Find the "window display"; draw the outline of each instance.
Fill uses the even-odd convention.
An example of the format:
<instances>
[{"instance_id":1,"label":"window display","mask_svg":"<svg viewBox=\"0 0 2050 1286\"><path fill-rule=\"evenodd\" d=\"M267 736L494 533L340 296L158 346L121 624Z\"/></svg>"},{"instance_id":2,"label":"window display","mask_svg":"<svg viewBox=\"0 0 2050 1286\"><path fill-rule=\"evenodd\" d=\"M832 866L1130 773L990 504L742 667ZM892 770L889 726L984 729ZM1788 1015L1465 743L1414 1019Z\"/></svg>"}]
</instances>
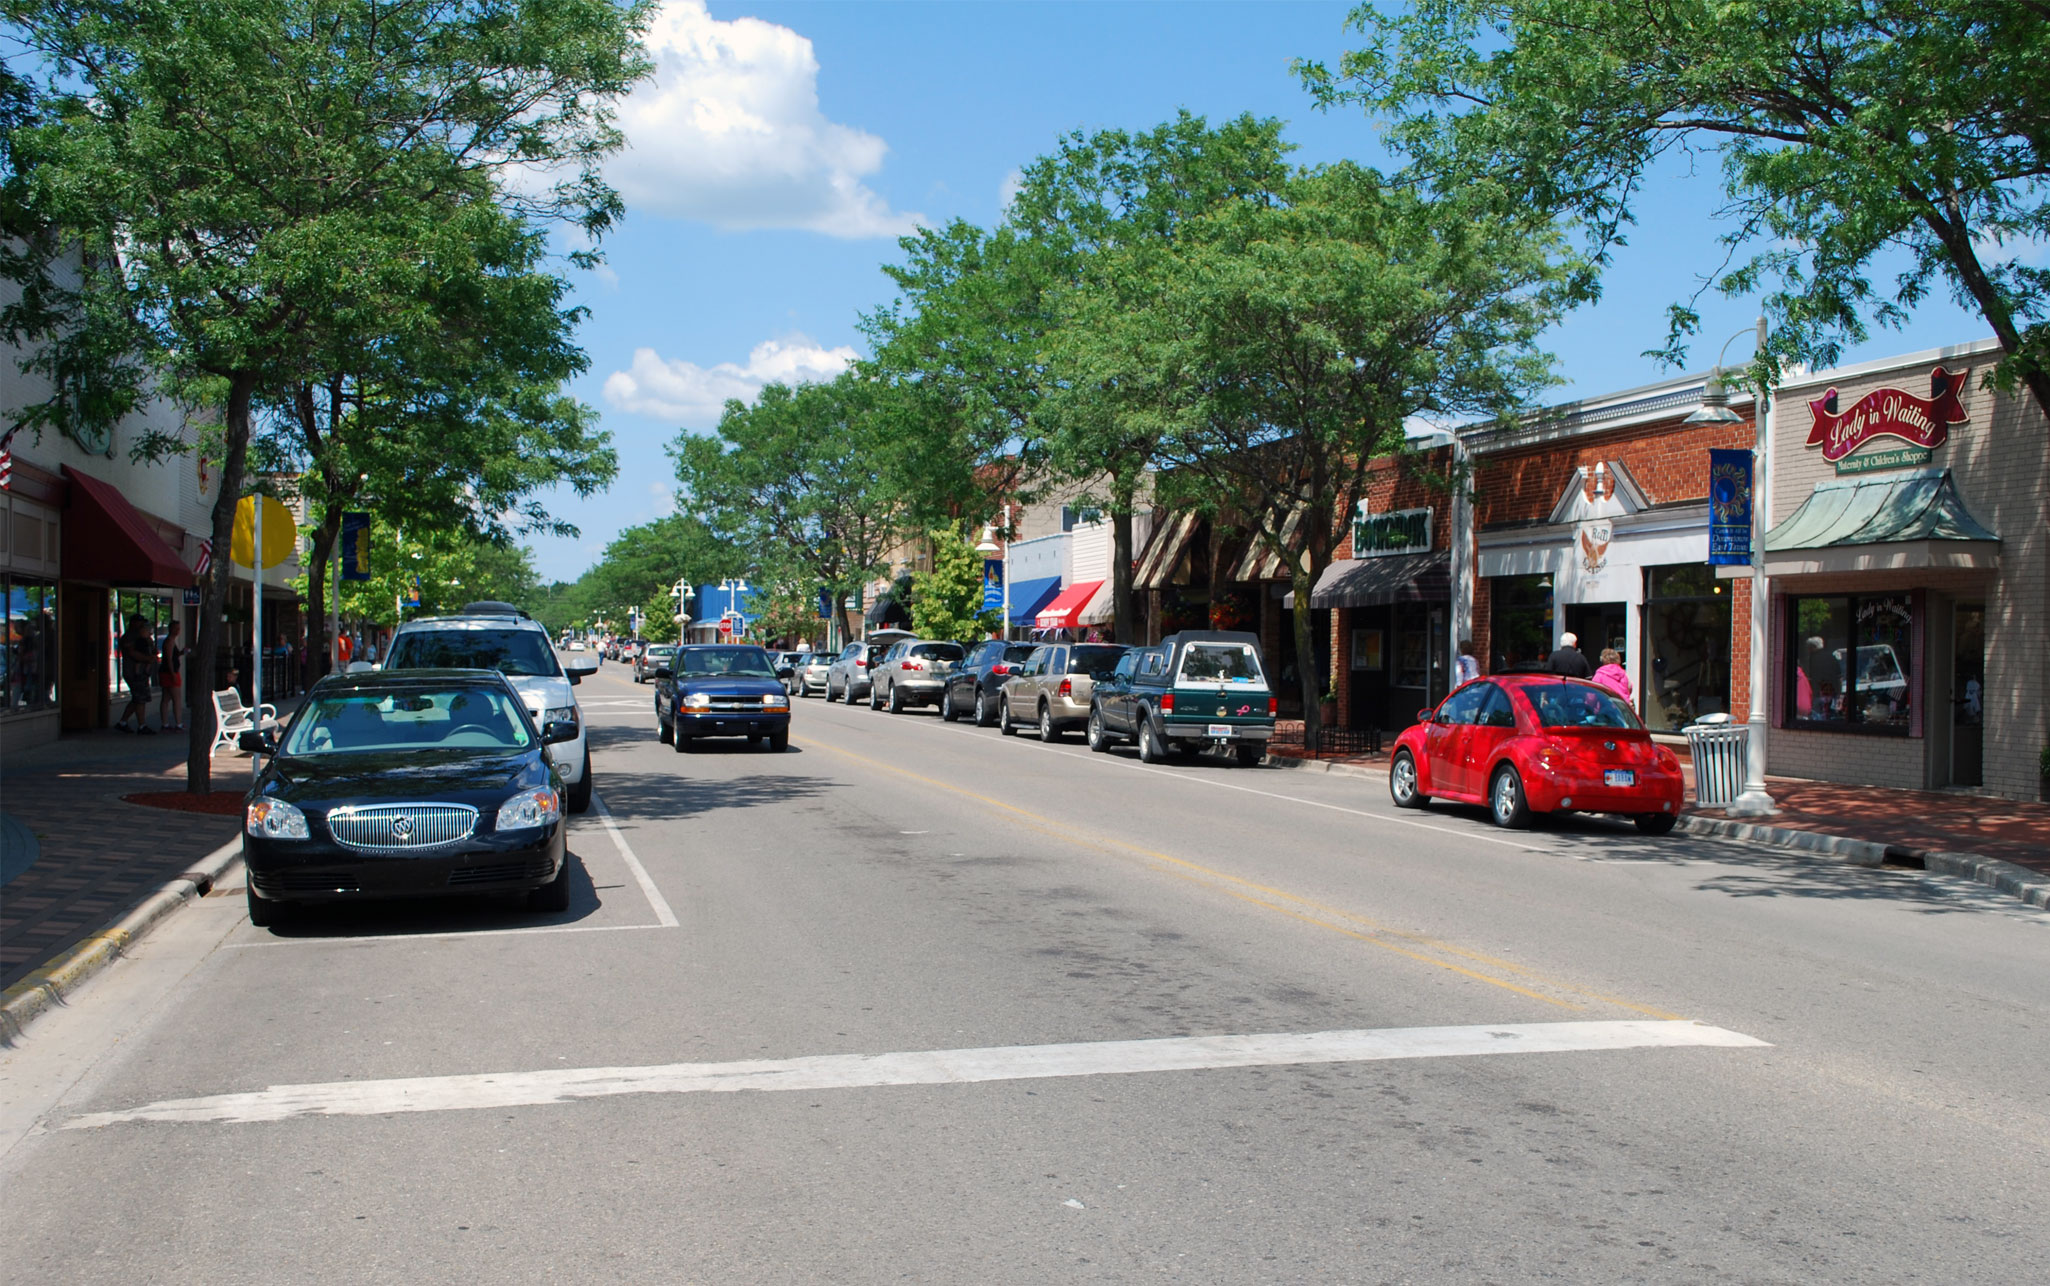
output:
<instances>
[{"instance_id":1,"label":"window display","mask_svg":"<svg viewBox=\"0 0 2050 1286\"><path fill-rule=\"evenodd\" d=\"M1788 726L1824 729L1868 728L1906 732L1910 723L1912 683L1911 632L1913 607L1907 595L1801 597L1790 600L1786 684Z\"/></svg>"},{"instance_id":2,"label":"window display","mask_svg":"<svg viewBox=\"0 0 2050 1286\"><path fill-rule=\"evenodd\" d=\"M1729 711L1731 612L1728 585L1717 580L1713 568L1705 565L1650 567L1646 611L1644 719L1649 728L1674 732L1706 714Z\"/></svg>"},{"instance_id":3,"label":"window display","mask_svg":"<svg viewBox=\"0 0 2050 1286\"><path fill-rule=\"evenodd\" d=\"M0 579L8 603L4 649L0 649L0 690L5 690L0 708L10 712L50 708L56 705L57 617L58 592L55 584L12 576Z\"/></svg>"},{"instance_id":4,"label":"window display","mask_svg":"<svg viewBox=\"0 0 2050 1286\"><path fill-rule=\"evenodd\" d=\"M1541 668L1554 645L1553 588L1549 575L1495 577L1490 580L1490 674Z\"/></svg>"}]
</instances>

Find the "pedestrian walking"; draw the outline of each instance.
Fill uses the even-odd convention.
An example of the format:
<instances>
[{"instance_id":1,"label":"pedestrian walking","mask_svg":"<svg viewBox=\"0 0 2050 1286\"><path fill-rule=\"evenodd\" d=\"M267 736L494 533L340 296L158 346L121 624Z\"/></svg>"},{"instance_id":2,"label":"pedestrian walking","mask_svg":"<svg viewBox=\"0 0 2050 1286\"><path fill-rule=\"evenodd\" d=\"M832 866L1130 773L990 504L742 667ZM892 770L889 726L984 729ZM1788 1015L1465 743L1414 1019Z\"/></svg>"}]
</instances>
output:
<instances>
[{"instance_id":1,"label":"pedestrian walking","mask_svg":"<svg viewBox=\"0 0 2050 1286\"><path fill-rule=\"evenodd\" d=\"M1577 635L1571 632L1562 633L1560 647L1552 653L1547 662L1548 671L1556 675L1586 679L1592 675L1585 656L1579 649Z\"/></svg>"},{"instance_id":2,"label":"pedestrian walking","mask_svg":"<svg viewBox=\"0 0 2050 1286\"><path fill-rule=\"evenodd\" d=\"M147 620L140 612L130 615L127 629L120 638L118 653L123 681L129 689L129 701L113 725L117 730L152 735L157 731L147 724L147 705L150 694L150 673L155 664L156 648ZM128 726L131 716L135 722L133 727Z\"/></svg>"},{"instance_id":3,"label":"pedestrian walking","mask_svg":"<svg viewBox=\"0 0 2050 1286\"><path fill-rule=\"evenodd\" d=\"M1480 676L1480 666L1474 650L1474 643L1469 637L1459 641L1455 672L1455 688Z\"/></svg>"},{"instance_id":4,"label":"pedestrian walking","mask_svg":"<svg viewBox=\"0 0 2050 1286\"><path fill-rule=\"evenodd\" d=\"M169 624L158 654L158 681L161 692L160 709L160 725L167 730L180 730L184 728L181 705L182 691L182 659L185 649L180 638L181 623L174 619Z\"/></svg>"},{"instance_id":5,"label":"pedestrian walking","mask_svg":"<svg viewBox=\"0 0 2050 1286\"><path fill-rule=\"evenodd\" d=\"M1632 699L1632 686L1626 670L1621 664L1621 656L1617 649L1607 648L1599 655L1602 663L1593 676L1593 681L1612 690L1627 702Z\"/></svg>"}]
</instances>

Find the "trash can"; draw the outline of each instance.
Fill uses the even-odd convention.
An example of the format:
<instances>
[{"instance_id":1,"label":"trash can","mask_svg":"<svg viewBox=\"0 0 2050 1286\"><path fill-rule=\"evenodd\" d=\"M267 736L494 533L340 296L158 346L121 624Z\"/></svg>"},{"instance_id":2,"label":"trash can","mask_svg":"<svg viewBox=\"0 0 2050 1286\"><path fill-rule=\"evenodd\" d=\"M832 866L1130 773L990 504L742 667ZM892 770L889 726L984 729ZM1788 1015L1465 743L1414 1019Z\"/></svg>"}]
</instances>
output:
<instances>
[{"instance_id":1,"label":"trash can","mask_svg":"<svg viewBox=\"0 0 2050 1286\"><path fill-rule=\"evenodd\" d=\"M1700 807L1724 807L1735 801L1742 791L1747 766L1748 728L1743 724L1732 722L1728 713L1707 715L1684 728L1694 769L1696 802Z\"/></svg>"}]
</instances>

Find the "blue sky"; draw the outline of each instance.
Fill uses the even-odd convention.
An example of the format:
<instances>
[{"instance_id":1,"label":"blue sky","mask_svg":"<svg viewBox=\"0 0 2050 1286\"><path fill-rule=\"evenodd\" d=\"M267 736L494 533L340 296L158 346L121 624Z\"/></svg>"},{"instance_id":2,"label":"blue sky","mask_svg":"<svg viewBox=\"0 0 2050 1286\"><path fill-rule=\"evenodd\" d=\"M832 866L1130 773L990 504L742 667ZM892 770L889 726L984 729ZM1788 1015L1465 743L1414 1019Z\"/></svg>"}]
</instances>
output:
<instances>
[{"instance_id":1,"label":"blue sky","mask_svg":"<svg viewBox=\"0 0 2050 1286\"><path fill-rule=\"evenodd\" d=\"M630 147L609 172L629 203L627 223L606 242L607 268L574 275L578 299L591 313L580 334L592 368L571 390L601 411L621 457L620 479L602 496L551 495L550 509L581 527L581 537L532 541L544 579L575 579L620 530L668 512L674 475L663 449L679 429L709 430L725 397L747 397L765 379L825 378L862 347L857 315L890 297L879 265L898 256L894 237L915 219L996 222L1007 176L1071 129L1149 128L1184 108L1216 120L1243 112L1285 119L1299 161L1386 162L1375 123L1356 113L1318 113L1288 68L1292 57L1335 59L1347 47L1346 4L1320 0L1188 3L734 3L669 0L652 42L661 69L623 111ZM1602 301L1569 317L1546 338L1563 380L1555 399L1598 394L1658 380L1670 373L1639 353L1663 340L1666 305L1694 293L1697 276L1721 263L1718 174L1672 167L1648 188L1631 241L1608 274ZM1880 332L1846 361L1973 339L1989 333L1984 321L1943 299L1924 305L1907 332ZM1695 366L1706 367L1723 337L1752 323L1756 304L1708 296Z\"/></svg>"}]
</instances>

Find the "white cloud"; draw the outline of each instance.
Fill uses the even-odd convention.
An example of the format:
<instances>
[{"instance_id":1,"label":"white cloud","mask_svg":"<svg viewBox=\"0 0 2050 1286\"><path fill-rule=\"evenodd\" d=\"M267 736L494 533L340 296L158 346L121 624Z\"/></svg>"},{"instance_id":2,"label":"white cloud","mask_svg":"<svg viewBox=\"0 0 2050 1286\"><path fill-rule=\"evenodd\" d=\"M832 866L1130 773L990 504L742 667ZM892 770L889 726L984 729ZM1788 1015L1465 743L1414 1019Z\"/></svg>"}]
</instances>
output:
<instances>
[{"instance_id":1,"label":"white cloud","mask_svg":"<svg viewBox=\"0 0 2050 1286\"><path fill-rule=\"evenodd\" d=\"M646 42L657 67L653 76L624 101L619 115L629 146L608 165L608 175L631 207L706 221L725 228L801 228L847 238L895 236L910 232L921 216L891 210L887 201L862 181L880 169L888 149L881 137L827 120L818 107L817 64L810 41L791 30L755 18L714 21L701 0L668 0L650 30Z\"/></svg>"},{"instance_id":2,"label":"white cloud","mask_svg":"<svg viewBox=\"0 0 2050 1286\"><path fill-rule=\"evenodd\" d=\"M600 263L592 269L594 276L609 289L616 290L620 287L619 273L607 264Z\"/></svg>"},{"instance_id":3,"label":"white cloud","mask_svg":"<svg viewBox=\"0 0 2050 1286\"><path fill-rule=\"evenodd\" d=\"M1024 178L1022 170L1015 168L1008 173L1000 184L999 195L999 207L1001 211L1008 211L1023 184Z\"/></svg>"},{"instance_id":4,"label":"white cloud","mask_svg":"<svg viewBox=\"0 0 2050 1286\"><path fill-rule=\"evenodd\" d=\"M830 381L858 359L857 351L847 345L826 349L799 333L782 339L764 341L752 350L745 366L725 361L705 368L681 359L666 359L650 348L636 349L630 369L611 373L604 385L606 402L619 409L677 423L688 429L708 428L716 424L727 399L750 400L767 382L794 384Z\"/></svg>"}]
</instances>

